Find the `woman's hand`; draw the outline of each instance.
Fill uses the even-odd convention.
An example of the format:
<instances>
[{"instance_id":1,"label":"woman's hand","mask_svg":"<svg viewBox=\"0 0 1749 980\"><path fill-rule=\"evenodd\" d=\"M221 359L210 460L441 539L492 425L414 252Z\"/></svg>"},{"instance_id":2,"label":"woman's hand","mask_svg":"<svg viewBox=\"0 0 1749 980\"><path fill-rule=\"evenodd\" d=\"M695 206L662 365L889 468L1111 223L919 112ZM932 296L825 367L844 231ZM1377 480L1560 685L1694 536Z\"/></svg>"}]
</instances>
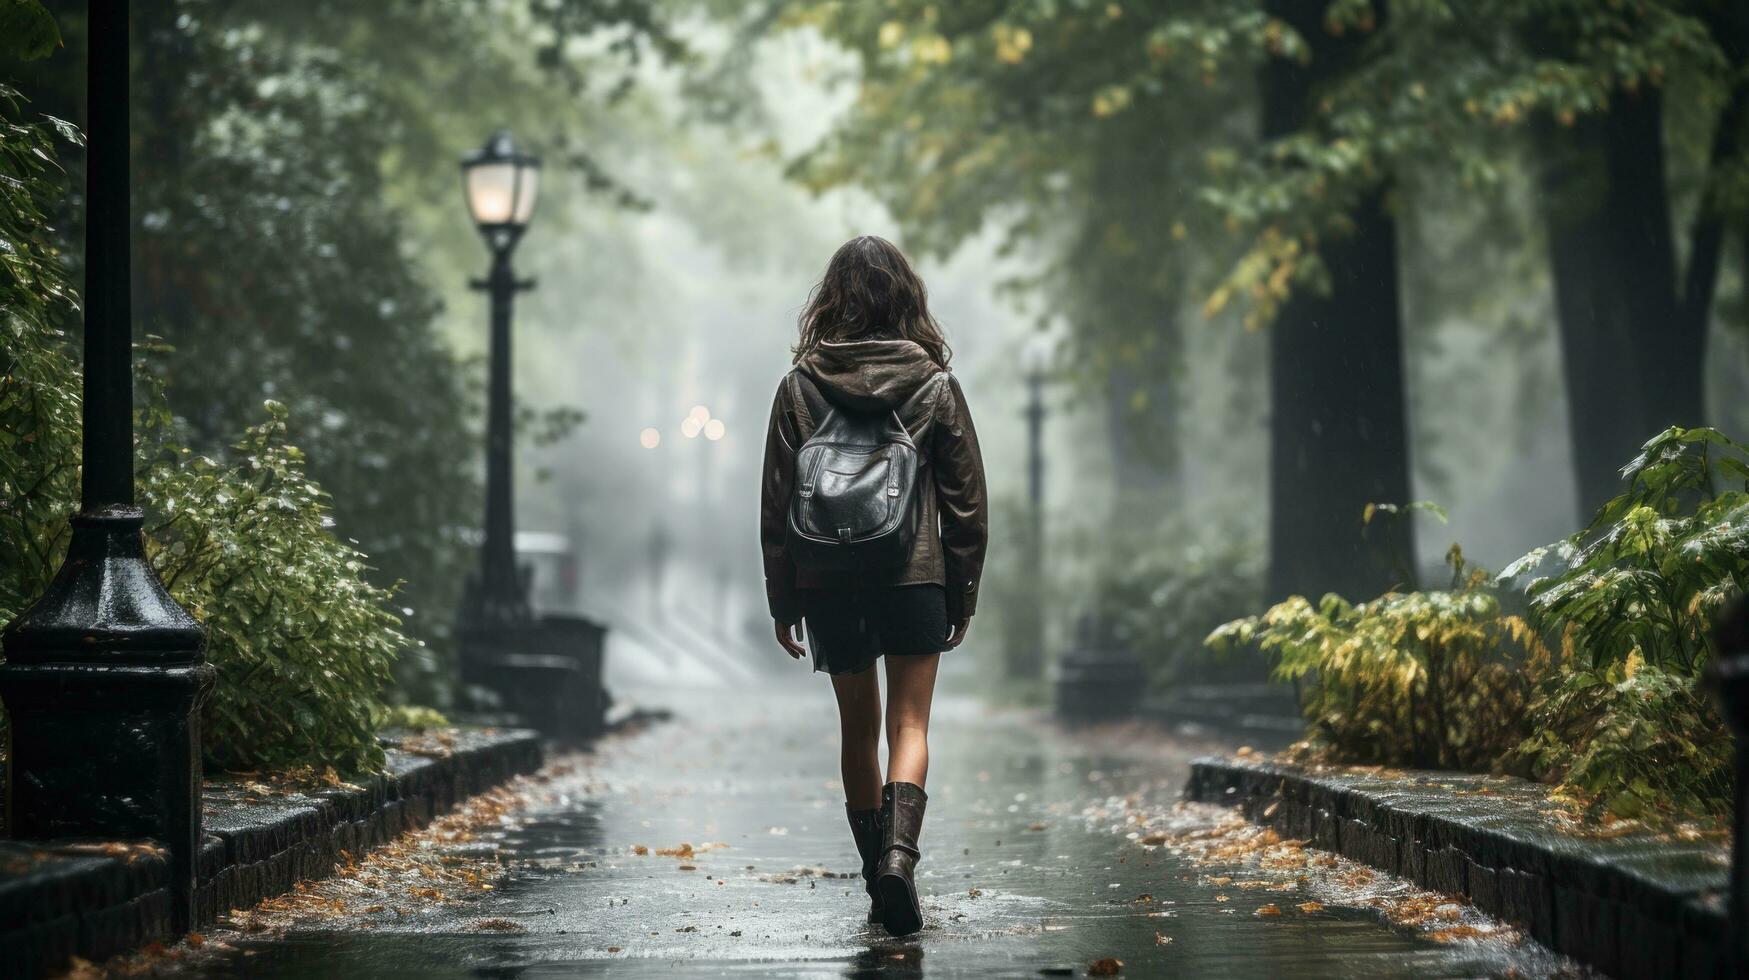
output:
<instances>
[{"instance_id":1,"label":"woman's hand","mask_svg":"<svg viewBox=\"0 0 1749 980\"><path fill-rule=\"evenodd\" d=\"M970 619L968 618L961 621L954 627L947 641L947 649L954 649L962 643L969 629L969 625Z\"/></svg>"},{"instance_id":2,"label":"woman's hand","mask_svg":"<svg viewBox=\"0 0 1749 980\"><path fill-rule=\"evenodd\" d=\"M781 647L794 659L800 660L806 653L805 648L794 638L792 625L774 621L776 638Z\"/></svg>"}]
</instances>

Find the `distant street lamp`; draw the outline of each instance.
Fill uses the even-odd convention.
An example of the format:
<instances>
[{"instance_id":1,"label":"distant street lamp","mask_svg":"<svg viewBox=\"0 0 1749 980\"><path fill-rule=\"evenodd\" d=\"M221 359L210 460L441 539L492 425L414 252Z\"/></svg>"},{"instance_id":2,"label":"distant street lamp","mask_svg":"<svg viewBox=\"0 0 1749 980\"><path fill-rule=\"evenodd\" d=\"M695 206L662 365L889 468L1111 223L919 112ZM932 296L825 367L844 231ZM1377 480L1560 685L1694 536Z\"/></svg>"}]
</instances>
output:
<instances>
[{"instance_id":1,"label":"distant street lamp","mask_svg":"<svg viewBox=\"0 0 1749 980\"><path fill-rule=\"evenodd\" d=\"M507 132L499 132L461 162L468 210L491 251L492 263L487 279L470 281L471 288L488 292L490 300L490 335L485 520L479 581L473 583L464 613L473 627L520 623L530 618L530 607L517 566L514 547L511 323L514 294L535 287L533 280L517 280L509 259L531 220L539 188L540 164L538 157L519 151Z\"/></svg>"},{"instance_id":2,"label":"distant street lamp","mask_svg":"<svg viewBox=\"0 0 1749 980\"><path fill-rule=\"evenodd\" d=\"M538 157L519 151L507 132L500 131L492 136L481 149L465 156L461 163L467 200L471 216L495 253L507 256L525 230L532 216L538 192L541 162Z\"/></svg>"}]
</instances>

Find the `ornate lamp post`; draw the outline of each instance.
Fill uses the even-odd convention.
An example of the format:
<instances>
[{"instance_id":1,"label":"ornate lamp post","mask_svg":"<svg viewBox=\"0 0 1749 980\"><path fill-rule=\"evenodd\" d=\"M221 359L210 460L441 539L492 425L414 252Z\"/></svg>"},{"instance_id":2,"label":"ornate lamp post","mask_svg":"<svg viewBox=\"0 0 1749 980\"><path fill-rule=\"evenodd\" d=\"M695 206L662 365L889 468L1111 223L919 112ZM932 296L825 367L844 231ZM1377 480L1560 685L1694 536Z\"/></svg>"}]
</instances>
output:
<instances>
[{"instance_id":1,"label":"ornate lamp post","mask_svg":"<svg viewBox=\"0 0 1749 980\"><path fill-rule=\"evenodd\" d=\"M480 576L472 585L464 613L466 624L476 629L523 622L530 617L529 603L516 563L514 546L511 369L511 315L515 293L533 288L533 280L517 280L509 261L531 218L539 189L540 159L517 149L507 132L498 132L461 163L469 212L491 251L492 264L487 278L469 283L473 288L486 291L490 298L490 334L485 525Z\"/></svg>"},{"instance_id":2,"label":"ornate lamp post","mask_svg":"<svg viewBox=\"0 0 1749 980\"><path fill-rule=\"evenodd\" d=\"M73 518L67 559L44 594L3 632L6 663L0 666L0 692L12 725L6 826L16 839L150 838L167 846L172 874L171 927L186 932L192 921L196 854L200 835L200 743L198 709L213 681L213 669L204 662L204 631L171 597L145 559L141 510L135 506L129 235L128 6L125 0L92 0L89 7L88 154L81 509Z\"/></svg>"}]
</instances>

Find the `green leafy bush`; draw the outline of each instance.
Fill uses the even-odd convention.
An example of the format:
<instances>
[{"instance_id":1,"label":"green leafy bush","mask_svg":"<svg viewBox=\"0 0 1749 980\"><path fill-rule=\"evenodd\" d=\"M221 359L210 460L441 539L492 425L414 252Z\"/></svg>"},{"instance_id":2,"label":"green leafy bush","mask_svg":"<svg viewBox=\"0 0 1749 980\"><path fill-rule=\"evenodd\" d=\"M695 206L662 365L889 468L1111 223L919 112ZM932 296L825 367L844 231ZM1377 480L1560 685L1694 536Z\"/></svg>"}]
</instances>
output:
<instances>
[{"instance_id":1,"label":"green leafy bush","mask_svg":"<svg viewBox=\"0 0 1749 980\"><path fill-rule=\"evenodd\" d=\"M78 309L45 214L47 201L66 191L66 179L55 163L54 126L71 142L78 142L78 131L57 120L37 125L20 121L21 100L17 92L0 84L0 545L6 557L0 564L0 622L10 622L35 597L57 569L66 544L67 520L79 497L78 457L81 425L78 369L69 356L59 326Z\"/></svg>"},{"instance_id":2,"label":"green leafy bush","mask_svg":"<svg viewBox=\"0 0 1749 980\"><path fill-rule=\"evenodd\" d=\"M141 482L141 501L150 516L151 558L174 595L206 624L218 683L204 715L206 763L214 768L287 768L305 765L354 772L381 766L375 730L390 665L405 641L387 604L391 594L366 582L364 557L330 534L327 496L304 475L300 451L284 444L286 412L270 403L268 421L249 430L231 466L192 456L167 438L169 413L161 393L147 385L141 416L150 458ZM69 125L20 123L15 93L0 87L0 341L0 554L0 622L9 622L38 597L62 562L79 491L80 373L59 327L78 312L42 208L65 184L54 164L52 129L76 139Z\"/></svg>"},{"instance_id":3,"label":"green leafy bush","mask_svg":"<svg viewBox=\"0 0 1749 980\"><path fill-rule=\"evenodd\" d=\"M1539 692L1530 709L1532 733L1505 759L1508 768L1539 780L1559 783L1583 802L1595 802L1619 817L1641 817L1657 811L1722 815L1729 811L1732 789L1732 745L1730 736L1689 675L1647 664L1636 655L1597 667L1567 659L1553 669L1539 672Z\"/></svg>"},{"instance_id":4,"label":"green leafy bush","mask_svg":"<svg viewBox=\"0 0 1749 980\"><path fill-rule=\"evenodd\" d=\"M1524 737L1524 709L1531 687L1515 659L1502 656L1502 651L1536 649L1536 640L1522 618L1502 614L1499 599L1483 571L1469 567L1455 545L1448 556L1453 572L1450 590L1392 593L1357 605L1328 594L1316 605L1297 595L1256 616L1229 622L1211 633L1207 642L1217 650L1256 645L1274 659L1273 675L1279 680L1299 683L1312 743L1344 761L1486 770Z\"/></svg>"},{"instance_id":5,"label":"green leafy bush","mask_svg":"<svg viewBox=\"0 0 1749 980\"><path fill-rule=\"evenodd\" d=\"M1214 627L1257 606L1262 593L1263 549L1237 535L1216 536L1206 544L1175 528L1163 534L1145 535L1106 544L1094 593L1099 597L1101 615L1142 662L1156 688L1166 688L1185 679L1206 679L1211 669L1207 664L1194 662L1202 640ZM1232 664L1233 672L1245 675L1248 664Z\"/></svg>"},{"instance_id":6,"label":"green leafy bush","mask_svg":"<svg viewBox=\"0 0 1749 980\"><path fill-rule=\"evenodd\" d=\"M287 410L269 401L267 422L250 428L236 450L240 462L227 467L199 457L151 470L141 491L142 505L159 520L147 529L153 563L173 593L208 629L208 657L221 676L203 717L205 754L210 764L225 769L283 769L301 765L330 766L347 773L379 769L383 755L374 735L395 657L407 642L388 606L392 594L367 582L364 556L329 532L328 496L304 474L302 452L284 443Z\"/></svg>"},{"instance_id":7,"label":"green leafy bush","mask_svg":"<svg viewBox=\"0 0 1749 980\"><path fill-rule=\"evenodd\" d=\"M1523 556L1492 582L1452 548L1453 584L1448 591L1391 593L1358 605L1329 594L1316 607L1300 596L1214 630L1207 642L1217 648L1256 645L1273 658L1276 678L1300 682L1312 746L1341 761L1510 771L1560 785L1568 795L1626 818L1728 813L1732 783L1730 735L1695 684L1715 653L1708 630L1715 616L1749 584L1749 448L1709 428L1672 428L1654 437L1622 472L1628 486L1576 535ZM1553 561L1558 571L1528 580L1526 616L1506 614L1499 589Z\"/></svg>"},{"instance_id":8,"label":"green leafy bush","mask_svg":"<svg viewBox=\"0 0 1749 980\"><path fill-rule=\"evenodd\" d=\"M1694 687L1701 670L1715 654L1708 628L1719 611L1749 583L1749 449L1708 428L1671 428L1653 438L1623 471L1628 489L1605 505L1586 529L1555 545L1534 550L1503 571L1502 580L1516 580L1554 558L1563 566L1557 573L1529 580L1530 618L1549 638L1560 638L1530 708L1533 733L1514 752L1514 762L1536 777L1562 781L1623 815L1637 815L1651 805L1720 812L1730 803L1730 740L1722 722Z\"/></svg>"},{"instance_id":9,"label":"green leafy bush","mask_svg":"<svg viewBox=\"0 0 1749 980\"><path fill-rule=\"evenodd\" d=\"M394 705L387 708L378 720L377 727L383 729L405 729L416 731L445 727L451 723L442 712L430 707L403 705Z\"/></svg>"}]
</instances>

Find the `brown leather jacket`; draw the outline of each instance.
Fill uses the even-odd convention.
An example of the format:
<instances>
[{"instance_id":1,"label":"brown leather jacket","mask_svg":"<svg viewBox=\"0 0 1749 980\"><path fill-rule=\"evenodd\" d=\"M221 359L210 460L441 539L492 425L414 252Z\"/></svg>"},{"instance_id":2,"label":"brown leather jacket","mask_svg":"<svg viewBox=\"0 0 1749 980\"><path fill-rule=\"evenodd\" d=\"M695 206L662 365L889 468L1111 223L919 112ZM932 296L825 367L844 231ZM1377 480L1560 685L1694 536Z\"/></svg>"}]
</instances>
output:
<instances>
[{"instance_id":1,"label":"brown leather jacket","mask_svg":"<svg viewBox=\"0 0 1749 980\"><path fill-rule=\"evenodd\" d=\"M795 454L817 422L806 393L797 398L798 386L788 374L778 387L771 412L764 455L760 529L768 603L774 620L792 625L802 617L796 590L934 583L946 586L950 622L957 623L974 614L987 541L988 511L985 477L977 438L963 392L954 376L928 393L921 390L940 370L920 345L905 340L873 339L823 345L803 358L791 374L802 372L828 403L858 410L894 409L926 458L919 475L922 504L920 529L907 564L893 571L835 576L797 569L785 551L785 533L793 483Z\"/></svg>"}]
</instances>

